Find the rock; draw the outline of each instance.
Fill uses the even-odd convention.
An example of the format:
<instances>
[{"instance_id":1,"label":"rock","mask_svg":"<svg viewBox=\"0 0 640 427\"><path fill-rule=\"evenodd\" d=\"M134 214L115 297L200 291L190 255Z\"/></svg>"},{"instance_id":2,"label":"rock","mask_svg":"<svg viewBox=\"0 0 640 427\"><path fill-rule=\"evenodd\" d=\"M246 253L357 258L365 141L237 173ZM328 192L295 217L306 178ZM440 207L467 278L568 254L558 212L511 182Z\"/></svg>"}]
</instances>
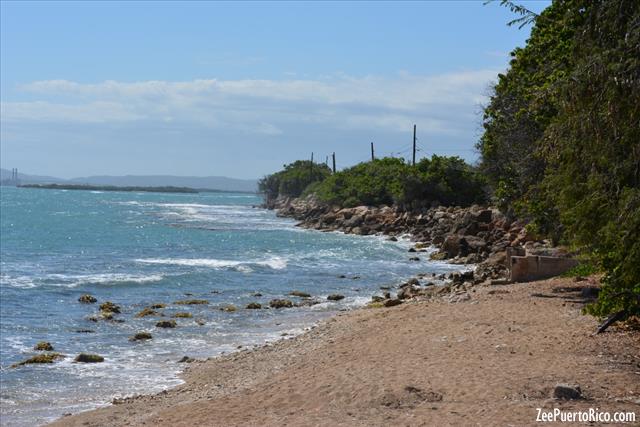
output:
<instances>
[{"instance_id":1,"label":"rock","mask_svg":"<svg viewBox=\"0 0 640 427\"><path fill-rule=\"evenodd\" d=\"M396 242L399 240L396 237L392 236L386 239L389 241Z\"/></svg>"},{"instance_id":2,"label":"rock","mask_svg":"<svg viewBox=\"0 0 640 427\"><path fill-rule=\"evenodd\" d=\"M340 294L332 294L327 297L327 300L332 301L339 301L345 298L345 296Z\"/></svg>"},{"instance_id":3,"label":"rock","mask_svg":"<svg viewBox=\"0 0 640 427\"><path fill-rule=\"evenodd\" d=\"M310 298L311 296L311 295L305 292L299 291L293 291L289 293L290 296L294 296L304 298Z\"/></svg>"},{"instance_id":4,"label":"rock","mask_svg":"<svg viewBox=\"0 0 640 427\"><path fill-rule=\"evenodd\" d=\"M202 305L209 304L209 301L201 299L192 299L190 300L179 300L174 302L174 304L181 305Z\"/></svg>"},{"instance_id":5,"label":"rock","mask_svg":"<svg viewBox=\"0 0 640 427\"><path fill-rule=\"evenodd\" d=\"M91 295L89 294L84 294L78 298L78 301L82 303L89 304L96 303L97 301L97 299Z\"/></svg>"},{"instance_id":6,"label":"rock","mask_svg":"<svg viewBox=\"0 0 640 427\"><path fill-rule=\"evenodd\" d=\"M64 355L57 353L46 353L44 354L40 354L29 358L21 362L17 363L11 366L14 367L21 366L29 364L48 364L52 363L56 360L64 358Z\"/></svg>"},{"instance_id":7,"label":"rock","mask_svg":"<svg viewBox=\"0 0 640 427\"><path fill-rule=\"evenodd\" d=\"M442 251L438 251L431 254L430 257L431 260L443 260L447 259L447 252Z\"/></svg>"},{"instance_id":8,"label":"rock","mask_svg":"<svg viewBox=\"0 0 640 427\"><path fill-rule=\"evenodd\" d=\"M150 308L146 307L148 308L145 308L141 311L137 313L134 317L136 318L140 318L148 316L156 315L159 313L154 310Z\"/></svg>"},{"instance_id":9,"label":"rock","mask_svg":"<svg viewBox=\"0 0 640 427\"><path fill-rule=\"evenodd\" d=\"M178 312L174 314L171 316L174 318L191 318L193 317L191 313L187 312Z\"/></svg>"},{"instance_id":10,"label":"rock","mask_svg":"<svg viewBox=\"0 0 640 427\"><path fill-rule=\"evenodd\" d=\"M347 276L342 274L340 275L338 275L337 278L343 279L347 278Z\"/></svg>"},{"instance_id":11,"label":"rock","mask_svg":"<svg viewBox=\"0 0 640 427\"><path fill-rule=\"evenodd\" d=\"M252 296L255 297L261 297L262 295L261 293L257 292L255 293L253 293Z\"/></svg>"},{"instance_id":12,"label":"rock","mask_svg":"<svg viewBox=\"0 0 640 427\"><path fill-rule=\"evenodd\" d=\"M179 363L191 363L195 361L195 359L187 356L183 356L178 362Z\"/></svg>"},{"instance_id":13,"label":"rock","mask_svg":"<svg viewBox=\"0 0 640 427\"><path fill-rule=\"evenodd\" d=\"M270 307L278 309L281 308L289 308L293 307L293 305L292 301L284 299L274 299L269 302Z\"/></svg>"},{"instance_id":14,"label":"rock","mask_svg":"<svg viewBox=\"0 0 640 427\"><path fill-rule=\"evenodd\" d=\"M220 308L221 311L228 312L233 312L237 311L237 307L231 303Z\"/></svg>"},{"instance_id":15,"label":"rock","mask_svg":"<svg viewBox=\"0 0 640 427\"><path fill-rule=\"evenodd\" d=\"M410 286L411 285L419 286L420 284L419 280L416 278L412 278L407 282Z\"/></svg>"},{"instance_id":16,"label":"rock","mask_svg":"<svg viewBox=\"0 0 640 427\"><path fill-rule=\"evenodd\" d=\"M420 261L420 258L418 257L411 257L410 256L409 261Z\"/></svg>"},{"instance_id":17,"label":"rock","mask_svg":"<svg viewBox=\"0 0 640 427\"><path fill-rule=\"evenodd\" d=\"M441 246L441 250L446 253L448 258L452 258L459 255L464 256L467 254L468 249L466 240L462 237L456 234L452 234L447 236Z\"/></svg>"},{"instance_id":18,"label":"rock","mask_svg":"<svg viewBox=\"0 0 640 427\"><path fill-rule=\"evenodd\" d=\"M375 295L371 297L373 303L374 302L380 302L384 301L384 298L380 296Z\"/></svg>"},{"instance_id":19,"label":"rock","mask_svg":"<svg viewBox=\"0 0 640 427\"><path fill-rule=\"evenodd\" d=\"M246 307L246 309L261 309L262 307L260 303L254 302L250 302Z\"/></svg>"},{"instance_id":20,"label":"rock","mask_svg":"<svg viewBox=\"0 0 640 427\"><path fill-rule=\"evenodd\" d=\"M42 342L38 342L34 347L34 350L39 351L53 351L54 349L52 345L48 342L44 341L40 341Z\"/></svg>"},{"instance_id":21,"label":"rock","mask_svg":"<svg viewBox=\"0 0 640 427\"><path fill-rule=\"evenodd\" d=\"M154 304L148 307L151 309L161 309L166 307L166 304L160 303L156 303L158 304Z\"/></svg>"},{"instance_id":22,"label":"rock","mask_svg":"<svg viewBox=\"0 0 640 427\"><path fill-rule=\"evenodd\" d=\"M383 302L384 307L391 307L402 304L402 301L399 299L388 299Z\"/></svg>"},{"instance_id":23,"label":"rock","mask_svg":"<svg viewBox=\"0 0 640 427\"><path fill-rule=\"evenodd\" d=\"M561 384L557 384L554 388L552 397L558 399L571 400L578 399L582 399L582 393L580 387L576 385Z\"/></svg>"},{"instance_id":24,"label":"rock","mask_svg":"<svg viewBox=\"0 0 640 427\"><path fill-rule=\"evenodd\" d=\"M120 313L120 306L117 305L109 301L107 301L99 306L101 312L110 313Z\"/></svg>"},{"instance_id":25,"label":"rock","mask_svg":"<svg viewBox=\"0 0 640 427\"><path fill-rule=\"evenodd\" d=\"M157 322L155 326L161 328L174 328L178 325L177 324L175 320L164 320Z\"/></svg>"},{"instance_id":26,"label":"rock","mask_svg":"<svg viewBox=\"0 0 640 427\"><path fill-rule=\"evenodd\" d=\"M79 329L74 331L77 333L95 333L95 331L90 329Z\"/></svg>"},{"instance_id":27,"label":"rock","mask_svg":"<svg viewBox=\"0 0 640 427\"><path fill-rule=\"evenodd\" d=\"M129 338L129 341L137 341L148 340L152 339L152 335L148 332L138 332L133 336Z\"/></svg>"},{"instance_id":28,"label":"rock","mask_svg":"<svg viewBox=\"0 0 640 427\"><path fill-rule=\"evenodd\" d=\"M414 253L418 251L414 248L410 248L409 247L408 252Z\"/></svg>"},{"instance_id":29,"label":"rock","mask_svg":"<svg viewBox=\"0 0 640 427\"><path fill-rule=\"evenodd\" d=\"M322 302L315 299L305 299L301 301L298 303L294 305L297 307L308 307L319 304Z\"/></svg>"},{"instance_id":30,"label":"rock","mask_svg":"<svg viewBox=\"0 0 640 427\"><path fill-rule=\"evenodd\" d=\"M384 306L385 305L381 302L377 302L371 301L373 302L368 303L366 307L369 308L383 308Z\"/></svg>"},{"instance_id":31,"label":"rock","mask_svg":"<svg viewBox=\"0 0 640 427\"><path fill-rule=\"evenodd\" d=\"M97 363L104 362L105 359L102 356L95 354L80 353L74 360L75 362L84 363Z\"/></svg>"}]
</instances>

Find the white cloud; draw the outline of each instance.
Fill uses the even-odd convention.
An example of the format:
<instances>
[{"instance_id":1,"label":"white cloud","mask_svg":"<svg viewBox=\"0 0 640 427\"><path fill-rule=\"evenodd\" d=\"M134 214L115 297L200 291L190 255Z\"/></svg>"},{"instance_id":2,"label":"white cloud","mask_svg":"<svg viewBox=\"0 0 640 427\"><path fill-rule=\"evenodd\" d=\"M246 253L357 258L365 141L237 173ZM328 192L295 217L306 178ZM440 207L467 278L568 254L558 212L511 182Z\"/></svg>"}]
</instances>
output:
<instances>
[{"instance_id":1,"label":"white cloud","mask_svg":"<svg viewBox=\"0 0 640 427\"><path fill-rule=\"evenodd\" d=\"M107 123L114 122L155 121L166 123L176 123L275 136L282 134L291 123L315 123L335 128L404 130L419 119L427 131L435 133L456 133L456 124L460 116L468 116L483 100L487 85L497 74L497 70L475 70L428 76L417 76L404 73L393 78L372 76L352 77L343 75L316 79L264 80L197 80L181 82L157 81L129 82L106 81L101 83L88 84L62 80L38 81L23 85L19 88L40 100L25 102L2 101L2 121L19 122Z\"/></svg>"}]
</instances>

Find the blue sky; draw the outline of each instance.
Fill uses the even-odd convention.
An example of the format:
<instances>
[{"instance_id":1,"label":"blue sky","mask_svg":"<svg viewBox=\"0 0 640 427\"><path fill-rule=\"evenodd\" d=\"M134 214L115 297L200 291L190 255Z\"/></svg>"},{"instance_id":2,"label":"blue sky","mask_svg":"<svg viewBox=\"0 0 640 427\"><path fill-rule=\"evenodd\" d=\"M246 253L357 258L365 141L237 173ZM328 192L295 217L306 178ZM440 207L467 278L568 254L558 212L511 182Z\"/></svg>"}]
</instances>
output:
<instances>
[{"instance_id":1,"label":"blue sky","mask_svg":"<svg viewBox=\"0 0 640 427\"><path fill-rule=\"evenodd\" d=\"M371 140L379 155L408 155L413 123L417 124L421 154L459 155L472 162L478 157L473 149L480 133L481 108L497 75L507 68L510 50L524 44L530 30L505 25L514 16L497 2L484 6L482 1L420 2L221 3L197 2L1 2L0 77L0 160L3 168L17 167L24 172L69 177L103 174L223 175L241 178L256 178L280 168L282 164L314 154L318 160L335 151L340 168L367 159ZM521 2L539 13L549 2Z\"/></svg>"}]
</instances>

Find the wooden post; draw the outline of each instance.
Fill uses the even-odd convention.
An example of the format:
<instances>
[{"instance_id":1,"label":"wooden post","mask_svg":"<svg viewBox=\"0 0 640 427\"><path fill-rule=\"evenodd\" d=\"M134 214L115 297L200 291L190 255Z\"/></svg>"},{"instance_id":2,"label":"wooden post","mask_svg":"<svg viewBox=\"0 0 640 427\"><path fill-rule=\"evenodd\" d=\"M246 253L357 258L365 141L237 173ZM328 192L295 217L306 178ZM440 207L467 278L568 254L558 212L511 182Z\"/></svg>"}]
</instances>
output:
<instances>
[{"instance_id":1,"label":"wooden post","mask_svg":"<svg viewBox=\"0 0 640 427\"><path fill-rule=\"evenodd\" d=\"M371 160L373 161L375 160L374 151L374 145L372 141L371 144Z\"/></svg>"},{"instance_id":2,"label":"wooden post","mask_svg":"<svg viewBox=\"0 0 640 427\"><path fill-rule=\"evenodd\" d=\"M332 155L332 167L333 173L336 173L336 165L335 156L335 152L333 152Z\"/></svg>"},{"instance_id":3,"label":"wooden post","mask_svg":"<svg viewBox=\"0 0 640 427\"><path fill-rule=\"evenodd\" d=\"M416 126L414 123L413 132L413 148L412 165L415 166L416 156Z\"/></svg>"}]
</instances>

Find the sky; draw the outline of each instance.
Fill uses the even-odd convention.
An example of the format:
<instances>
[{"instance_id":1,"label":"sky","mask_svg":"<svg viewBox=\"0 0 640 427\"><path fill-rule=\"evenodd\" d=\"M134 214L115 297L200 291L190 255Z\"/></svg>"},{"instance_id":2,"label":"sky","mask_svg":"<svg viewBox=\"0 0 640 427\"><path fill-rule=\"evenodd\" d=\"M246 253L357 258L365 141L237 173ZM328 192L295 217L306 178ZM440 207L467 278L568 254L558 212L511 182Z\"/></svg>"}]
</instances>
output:
<instances>
[{"instance_id":1,"label":"sky","mask_svg":"<svg viewBox=\"0 0 640 427\"><path fill-rule=\"evenodd\" d=\"M334 151L339 169L369 159L371 141L378 156L410 156L413 126L417 125L418 156L456 155L474 163L479 158L474 147L481 133L482 110L498 74L508 68L509 52L525 43L531 29L505 25L515 16L496 1L486 5L481 1L367 2L74 2L10 2L0 2L0 165L4 168L18 167L21 172L66 178L91 175L162 174L197 176L219 175L240 178L258 178L298 159L323 160ZM550 4L545 1L521 1L536 13Z\"/></svg>"}]
</instances>

